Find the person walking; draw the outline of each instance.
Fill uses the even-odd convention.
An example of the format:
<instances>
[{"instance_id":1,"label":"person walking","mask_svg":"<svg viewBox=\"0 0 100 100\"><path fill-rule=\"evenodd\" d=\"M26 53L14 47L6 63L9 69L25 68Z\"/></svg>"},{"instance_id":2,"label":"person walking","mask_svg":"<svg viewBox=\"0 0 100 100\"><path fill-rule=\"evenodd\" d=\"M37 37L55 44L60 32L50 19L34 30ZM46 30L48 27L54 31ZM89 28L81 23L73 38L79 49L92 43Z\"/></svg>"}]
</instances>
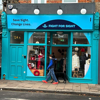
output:
<instances>
[{"instance_id":1,"label":"person walking","mask_svg":"<svg viewBox=\"0 0 100 100\"><path fill-rule=\"evenodd\" d=\"M49 54L50 62L47 68L48 71L49 69L49 72L48 72L46 80L42 80L42 82L47 83L48 83L48 81L50 77L51 76L55 82L52 84L58 84L57 78L56 78L54 70L54 60L51 54L50 56Z\"/></svg>"}]
</instances>

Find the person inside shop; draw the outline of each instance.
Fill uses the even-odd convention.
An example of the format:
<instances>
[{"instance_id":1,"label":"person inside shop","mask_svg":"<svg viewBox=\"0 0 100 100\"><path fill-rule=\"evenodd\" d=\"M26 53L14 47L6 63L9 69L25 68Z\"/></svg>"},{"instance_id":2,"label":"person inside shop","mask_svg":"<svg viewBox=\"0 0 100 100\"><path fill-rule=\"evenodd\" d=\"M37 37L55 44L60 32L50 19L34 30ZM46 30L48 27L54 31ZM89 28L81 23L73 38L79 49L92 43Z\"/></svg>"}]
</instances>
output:
<instances>
[{"instance_id":1,"label":"person inside shop","mask_svg":"<svg viewBox=\"0 0 100 100\"><path fill-rule=\"evenodd\" d=\"M49 72L48 72L46 80L44 80L41 82L48 83L48 81L50 77L51 76L55 82L52 84L58 84L57 78L56 78L54 70L54 59L52 55L50 55L49 58L50 58L50 62L47 68L48 71L49 69Z\"/></svg>"}]
</instances>

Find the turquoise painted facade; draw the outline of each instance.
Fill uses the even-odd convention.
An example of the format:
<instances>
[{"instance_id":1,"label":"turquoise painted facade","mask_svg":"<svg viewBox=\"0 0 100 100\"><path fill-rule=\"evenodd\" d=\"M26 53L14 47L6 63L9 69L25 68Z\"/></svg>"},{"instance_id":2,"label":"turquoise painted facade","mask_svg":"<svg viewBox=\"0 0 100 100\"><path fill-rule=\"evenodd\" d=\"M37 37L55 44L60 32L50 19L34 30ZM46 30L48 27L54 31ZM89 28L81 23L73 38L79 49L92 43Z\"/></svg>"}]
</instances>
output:
<instances>
[{"instance_id":1,"label":"turquoise painted facade","mask_svg":"<svg viewBox=\"0 0 100 100\"><path fill-rule=\"evenodd\" d=\"M67 54L68 60L65 61L69 63L67 63L66 74L68 78L68 81L74 83L85 83L98 84L98 58L99 34L99 14L97 11L95 14L79 15L60 15L62 16L56 15L32 15L8 15L4 12L2 12L2 16L1 17L3 30L2 31L2 66L1 79L5 78L7 80L22 80L41 81L45 79L46 79L46 75L47 59L47 48L49 45L50 49L50 53L52 53L52 47L68 47L67 52L66 50ZM82 78L78 78L72 77L72 47L90 47L91 49L91 61L87 74ZM44 76L33 76L27 66L27 53L28 51L27 46L45 46L45 65ZM54 32L58 32L56 31L61 31L66 32L67 35L68 33L68 44L66 45L55 45L52 43L53 39L52 37ZM10 31L24 31L24 43L22 44L14 44L10 43ZM40 44L30 43L28 41L29 39L33 33L34 32L45 32L45 43L38 43ZM84 34L87 38L89 42L89 44L73 44L73 32L84 32ZM72 25L68 26L66 25L61 26L57 24L55 25L57 26L51 26L51 23L56 23L56 19L58 22L58 19L64 23L67 21ZM50 43L48 46L47 41L47 37L48 33L46 32L51 32L50 37ZM22 19L26 19L27 17L28 21L24 22L20 20ZM28 24L28 26L26 26L23 25ZM68 28L68 27L72 27L73 28ZM26 58L22 57L25 56L26 56ZM14 20L17 19L17 21ZM41 19L42 17L42 21Z\"/></svg>"}]
</instances>

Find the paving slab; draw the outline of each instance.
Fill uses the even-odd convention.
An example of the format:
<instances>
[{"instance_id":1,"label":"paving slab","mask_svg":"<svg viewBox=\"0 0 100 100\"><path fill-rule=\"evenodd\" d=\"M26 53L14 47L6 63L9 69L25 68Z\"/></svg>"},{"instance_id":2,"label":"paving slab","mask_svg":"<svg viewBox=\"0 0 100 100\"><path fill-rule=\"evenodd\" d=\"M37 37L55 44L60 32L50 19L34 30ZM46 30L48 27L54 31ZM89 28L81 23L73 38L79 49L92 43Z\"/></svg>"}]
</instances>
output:
<instances>
[{"instance_id":1,"label":"paving slab","mask_svg":"<svg viewBox=\"0 0 100 100\"><path fill-rule=\"evenodd\" d=\"M79 84L73 84L73 91L80 91L81 89L81 85Z\"/></svg>"}]
</instances>

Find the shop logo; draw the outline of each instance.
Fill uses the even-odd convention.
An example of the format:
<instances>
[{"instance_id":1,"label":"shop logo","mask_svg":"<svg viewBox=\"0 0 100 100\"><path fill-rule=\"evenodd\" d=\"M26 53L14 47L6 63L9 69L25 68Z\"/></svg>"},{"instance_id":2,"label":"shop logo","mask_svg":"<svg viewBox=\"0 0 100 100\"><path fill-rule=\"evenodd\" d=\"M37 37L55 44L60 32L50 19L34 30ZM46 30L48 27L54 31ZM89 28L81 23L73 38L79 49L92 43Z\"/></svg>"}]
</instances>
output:
<instances>
[{"instance_id":1,"label":"shop logo","mask_svg":"<svg viewBox=\"0 0 100 100\"><path fill-rule=\"evenodd\" d=\"M47 28L47 25L45 24L44 23L43 28Z\"/></svg>"},{"instance_id":2,"label":"shop logo","mask_svg":"<svg viewBox=\"0 0 100 100\"><path fill-rule=\"evenodd\" d=\"M65 29L70 30L82 30L81 27L80 27L74 23L66 20L62 20L58 19L59 20L51 20L44 23L37 27L37 29L53 29L58 30L56 29L67 30Z\"/></svg>"}]
</instances>

